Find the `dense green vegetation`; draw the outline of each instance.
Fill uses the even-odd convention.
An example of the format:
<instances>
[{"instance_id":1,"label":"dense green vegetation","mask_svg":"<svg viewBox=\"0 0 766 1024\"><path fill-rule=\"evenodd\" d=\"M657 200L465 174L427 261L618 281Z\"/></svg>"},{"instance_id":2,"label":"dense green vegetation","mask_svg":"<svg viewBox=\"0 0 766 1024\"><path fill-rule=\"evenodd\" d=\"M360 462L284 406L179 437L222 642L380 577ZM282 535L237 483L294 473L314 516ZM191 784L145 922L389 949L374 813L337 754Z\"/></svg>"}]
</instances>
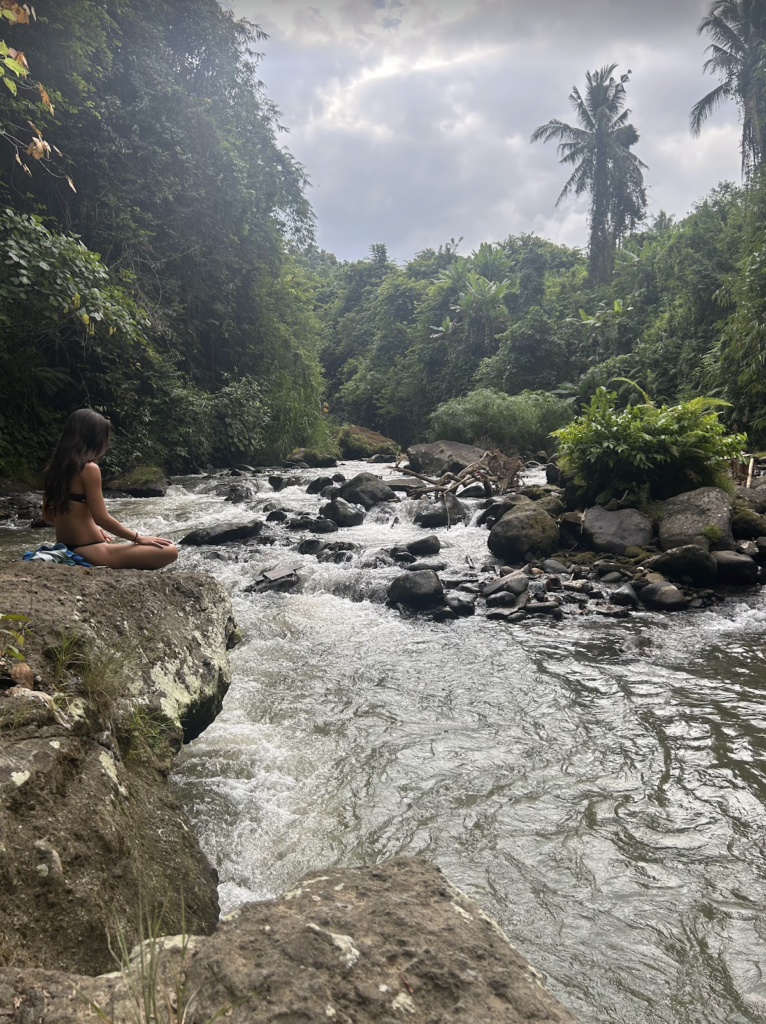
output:
<instances>
[{"instance_id":1,"label":"dense green vegetation","mask_svg":"<svg viewBox=\"0 0 766 1024\"><path fill-rule=\"evenodd\" d=\"M0 208L7 207L0 230L0 364L0 467L6 471L37 466L51 445L63 416L85 402L105 411L118 427L112 457L115 467L151 460L177 470L214 458L282 458L298 443L324 444L325 430L320 404L321 374L317 356L320 328L313 309L314 284L293 253L311 240L313 224L304 171L280 145L278 112L259 85L251 48L260 38L258 30L225 14L215 0L70 0L65 4L39 2L36 21L6 27L6 46L25 50L32 74L44 81L50 106L43 106L38 89L0 89L0 123L6 124L5 147L21 157L0 180ZM27 118L66 155L64 160L21 148L38 136L25 126Z\"/></svg>"},{"instance_id":2,"label":"dense green vegetation","mask_svg":"<svg viewBox=\"0 0 766 1024\"><path fill-rule=\"evenodd\" d=\"M563 191L590 195L591 244L587 253L522 234L462 255L455 239L397 266L379 242L365 259L345 263L315 247L305 171L281 144L279 112L258 81L260 30L226 14L215 0L39 0L36 21L10 0L0 0L5 17L0 56L0 148L7 158L0 171L0 474L29 474L40 467L66 414L85 403L109 414L117 428L109 469L159 462L172 471L212 462L280 460L297 447L337 452L337 429L350 422L406 444L438 435L523 450L551 447L551 433L587 407L599 388L616 388L615 431L621 409L634 418L708 394L728 402L720 415L729 430L748 432L752 447L766 441L766 180L761 166L766 115L766 0L714 0L702 27L712 41L708 69L721 83L692 111L692 130L699 131L722 98L733 97L742 107L744 185L721 184L678 224L662 213L647 225L638 135L626 107L627 74L614 79L615 64L587 74L585 92L572 91L575 125L553 119L534 138L560 142L560 159L572 169ZM637 390L615 378L634 379L657 405L640 404Z\"/></svg>"}]
</instances>

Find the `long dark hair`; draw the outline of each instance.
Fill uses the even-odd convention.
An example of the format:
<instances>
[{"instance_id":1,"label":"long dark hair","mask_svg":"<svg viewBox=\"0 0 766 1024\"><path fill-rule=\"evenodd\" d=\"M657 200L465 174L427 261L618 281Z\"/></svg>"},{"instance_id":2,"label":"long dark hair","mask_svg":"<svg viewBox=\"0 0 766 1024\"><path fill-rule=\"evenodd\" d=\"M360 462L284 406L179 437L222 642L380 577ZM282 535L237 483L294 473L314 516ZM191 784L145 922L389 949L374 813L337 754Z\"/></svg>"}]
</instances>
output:
<instances>
[{"instance_id":1,"label":"long dark hair","mask_svg":"<svg viewBox=\"0 0 766 1024\"><path fill-rule=\"evenodd\" d=\"M104 453L110 438L111 422L91 409L81 409L71 414L66 422L61 439L45 471L44 480L45 495L44 504L46 511L53 514L66 513L69 507L68 497L71 480L89 462L95 461Z\"/></svg>"}]
</instances>

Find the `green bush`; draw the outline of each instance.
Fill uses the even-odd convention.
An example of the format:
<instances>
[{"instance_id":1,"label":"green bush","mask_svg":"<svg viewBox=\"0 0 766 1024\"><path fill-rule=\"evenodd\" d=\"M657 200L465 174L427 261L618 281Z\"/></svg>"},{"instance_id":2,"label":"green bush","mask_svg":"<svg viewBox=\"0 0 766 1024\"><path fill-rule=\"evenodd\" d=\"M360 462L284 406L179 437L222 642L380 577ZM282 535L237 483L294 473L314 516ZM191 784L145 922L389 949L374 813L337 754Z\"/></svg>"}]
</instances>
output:
<instances>
[{"instance_id":1,"label":"green bush","mask_svg":"<svg viewBox=\"0 0 766 1024\"><path fill-rule=\"evenodd\" d=\"M625 494L661 499L702 486L721 486L725 481L724 469L727 461L740 456L748 441L743 434L728 434L715 409L727 403L702 397L673 406L657 406L649 400L622 410L616 408L616 393L600 386L583 414L556 432L561 466L573 475L585 498L600 504Z\"/></svg>"},{"instance_id":2,"label":"green bush","mask_svg":"<svg viewBox=\"0 0 766 1024\"><path fill-rule=\"evenodd\" d=\"M429 435L431 440L445 439L470 444L481 442L482 447L499 449L507 453L538 450L548 445L550 435L570 420L573 414L572 404L546 392L523 392L514 396L490 389L479 389L462 398L453 399L439 406L430 418Z\"/></svg>"}]
</instances>

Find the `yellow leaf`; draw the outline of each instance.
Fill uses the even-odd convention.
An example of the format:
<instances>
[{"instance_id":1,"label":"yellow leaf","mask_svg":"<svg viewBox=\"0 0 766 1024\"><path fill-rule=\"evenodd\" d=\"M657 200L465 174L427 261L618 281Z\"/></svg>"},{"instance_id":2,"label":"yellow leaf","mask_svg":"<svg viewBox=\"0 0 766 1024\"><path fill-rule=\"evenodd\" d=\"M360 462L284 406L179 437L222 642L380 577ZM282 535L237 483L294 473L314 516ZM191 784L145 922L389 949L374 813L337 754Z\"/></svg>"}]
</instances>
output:
<instances>
[{"instance_id":1,"label":"yellow leaf","mask_svg":"<svg viewBox=\"0 0 766 1024\"><path fill-rule=\"evenodd\" d=\"M71 178L67 174L65 177L72 191L76 193L77 191L73 182Z\"/></svg>"},{"instance_id":2,"label":"yellow leaf","mask_svg":"<svg viewBox=\"0 0 766 1024\"><path fill-rule=\"evenodd\" d=\"M38 87L42 103L49 111L53 116L53 106L51 102L48 94L44 87L41 83L38 83Z\"/></svg>"},{"instance_id":3,"label":"yellow leaf","mask_svg":"<svg viewBox=\"0 0 766 1024\"><path fill-rule=\"evenodd\" d=\"M19 155L18 150L15 155L15 159L17 163L21 166L23 166L22 162Z\"/></svg>"}]
</instances>

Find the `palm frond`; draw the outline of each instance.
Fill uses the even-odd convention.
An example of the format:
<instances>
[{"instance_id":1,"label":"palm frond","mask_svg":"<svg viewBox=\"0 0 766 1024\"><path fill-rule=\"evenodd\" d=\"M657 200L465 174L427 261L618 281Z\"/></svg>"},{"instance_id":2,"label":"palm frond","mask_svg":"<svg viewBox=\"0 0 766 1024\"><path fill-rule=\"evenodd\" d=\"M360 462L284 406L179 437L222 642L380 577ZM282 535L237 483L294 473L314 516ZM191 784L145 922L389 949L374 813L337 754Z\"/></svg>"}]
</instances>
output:
<instances>
[{"instance_id":1,"label":"palm frond","mask_svg":"<svg viewBox=\"0 0 766 1024\"><path fill-rule=\"evenodd\" d=\"M690 116L690 129L693 136L698 137L704 124L710 116L724 101L733 95L733 87L731 83L724 82L709 93L693 107Z\"/></svg>"}]
</instances>

